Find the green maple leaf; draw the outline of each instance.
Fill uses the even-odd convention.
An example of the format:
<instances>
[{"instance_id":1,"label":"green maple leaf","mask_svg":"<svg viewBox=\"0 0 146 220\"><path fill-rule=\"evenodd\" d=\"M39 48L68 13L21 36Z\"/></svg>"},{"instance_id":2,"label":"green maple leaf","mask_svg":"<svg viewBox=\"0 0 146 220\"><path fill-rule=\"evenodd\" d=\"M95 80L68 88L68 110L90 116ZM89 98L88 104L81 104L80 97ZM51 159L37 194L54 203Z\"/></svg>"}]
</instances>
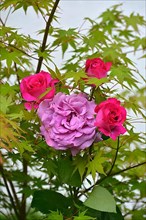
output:
<instances>
[{"instance_id":1,"label":"green maple leaf","mask_svg":"<svg viewBox=\"0 0 146 220\"><path fill-rule=\"evenodd\" d=\"M146 24L143 18L143 16L138 15L140 14L134 15L134 13L130 13L132 14L128 17L129 16L125 16L125 19L127 27L131 26L136 32L140 32L139 31L138 25L145 25Z\"/></svg>"},{"instance_id":2,"label":"green maple leaf","mask_svg":"<svg viewBox=\"0 0 146 220\"><path fill-rule=\"evenodd\" d=\"M11 106L13 104L12 97L10 96L8 97L0 95L0 110L4 113L6 113L10 105Z\"/></svg>"}]
</instances>

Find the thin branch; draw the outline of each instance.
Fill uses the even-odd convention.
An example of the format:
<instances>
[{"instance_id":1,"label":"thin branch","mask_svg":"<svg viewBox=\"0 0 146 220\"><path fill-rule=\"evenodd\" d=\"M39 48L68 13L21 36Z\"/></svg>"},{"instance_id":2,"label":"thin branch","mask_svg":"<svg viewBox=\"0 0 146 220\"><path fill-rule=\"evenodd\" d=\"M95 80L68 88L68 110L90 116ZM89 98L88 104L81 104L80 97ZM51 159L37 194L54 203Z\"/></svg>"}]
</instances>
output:
<instances>
[{"instance_id":1,"label":"thin branch","mask_svg":"<svg viewBox=\"0 0 146 220\"><path fill-rule=\"evenodd\" d=\"M0 16L0 21L2 24L2 26L5 26L5 24L1 18Z\"/></svg>"},{"instance_id":2,"label":"thin branch","mask_svg":"<svg viewBox=\"0 0 146 220\"><path fill-rule=\"evenodd\" d=\"M83 195L83 194L87 192L100 183L106 179L113 176L118 175L131 169L141 166L146 164L146 160L145 162L140 163L133 166L128 167L124 169L114 173L111 173L110 175L103 177L105 178L100 179L93 185L88 188L87 188L78 195L78 198Z\"/></svg>"},{"instance_id":3,"label":"thin branch","mask_svg":"<svg viewBox=\"0 0 146 220\"><path fill-rule=\"evenodd\" d=\"M3 180L8 194L13 208L16 215L19 220L19 215L17 209L15 205L15 203L13 199L13 197L10 191L7 181L5 177L5 175L3 171L3 167L1 165L0 167L0 171L2 175Z\"/></svg>"},{"instance_id":4,"label":"thin branch","mask_svg":"<svg viewBox=\"0 0 146 220\"><path fill-rule=\"evenodd\" d=\"M8 46L12 47L17 50L21 52L27 56L38 61L38 58L36 58L30 55L24 51L19 48L18 49L15 45L9 44L0 40L0 42L1 42Z\"/></svg>"},{"instance_id":5,"label":"thin branch","mask_svg":"<svg viewBox=\"0 0 146 220\"><path fill-rule=\"evenodd\" d=\"M116 152L116 153L111 167L107 174L108 177L111 173L113 169L118 155L119 147L120 139L118 135L117 145Z\"/></svg>"},{"instance_id":6,"label":"thin branch","mask_svg":"<svg viewBox=\"0 0 146 220\"><path fill-rule=\"evenodd\" d=\"M4 20L4 25L6 25L6 23L10 14L11 10L12 10L13 6L11 6L6 17L5 22Z\"/></svg>"},{"instance_id":7,"label":"thin branch","mask_svg":"<svg viewBox=\"0 0 146 220\"><path fill-rule=\"evenodd\" d=\"M21 220L26 220L26 197L25 193L22 193L21 209L21 213L20 211L21 216ZM27 169L28 165L27 167L27 162L23 157L23 174L25 175L25 179L26 178L28 170L27 171L28 167ZM24 179L23 188L24 190L27 186L27 180Z\"/></svg>"},{"instance_id":8,"label":"thin branch","mask_svg":"<svg viewBox=\"0 0 146 220\"><path fill-rule=\"evenodd\" d=\"M140 163L130 167L128 167L124 169L114 173L112 173L108 176L114 176L129 170L135 168L146 164L146 160L145 162Z\"/></svg>"},{"instance_id":9,"label":"thin branch","mask_svg":"<svg viewBox=\"0 0 146 220\"><path fill-rule=\"evenodd\" d=\"M131 51L127 51L126 54L131 53L136 53L138 51L144 51L144 49L137 49L136 51L132 50Z\"/></svg>"},{"instance_id":10,"label":"thin branch","mask_svg":"<svg viewBox=\"0 0 146 220\"><path fill-rule=\"evenodd\" d=\"M107 175L100 179L92 186L88 188L84 191L84 193L89 191L91 189L96 185L100 183L105 180L108 176L110 176L111 173L115 164L117 158L119 147L119 145L120 141L118 140L120 140L118 136L117 146L115 155L112 165L110 169L107 173Z\"/></svg>"},{"instance_id":11,"label":"thin branch","mask_svg":"<svg viewBox=\"0 0 146 220\"><path fill-rule=\"evenodd\" d=\"M45 22L47 22L45 16L44 18L43 12L40 7L39 7L37 3L34 4L37 6L37 7L39 11L42 16L42 18L43 18Z\"/></svg>"},{"instance_id":12,"label":"thin branch","mask_svg":"<svg viewBox=\"0 0 146 220\"><path fill-rule=\"evenodd\" d=\"M18 210L20 210L20 204L18 199L17 194L15 190L14 186L11 180L8 180L9 183L12 191L13 193L13 197L14 195L15 200Z\"/></svg>"},{"instance_id":13,"label":"thin branch","mask_svg":"<svg viewBox=\"0 0 146 220\"><path fill-rule=\"evenodd\" d=\"M91 101L93 97L96 87L92 87L91 89L91 93L89 99L89 101Z\"/></svg>"},{"instance_id":14,"label":"thin branch","mask_svg":"<svg viewBox=\"0 0 146 220\"><path fill-rule=\"evenodd\" d=\"M17 64L14 62L14 67L17 74L18 71ZM20 84L20 78L18 74L17 75L17 79L19 86Z\"/></svg>"},{"instance_id":15,"label":"thin branch","mask_svg":"<svg viewBox=\"0 0 146 220\"><path fill-rule=\"evenodd\" d=\"M56 10L60 0L56 0L55 4L54 2L54 7L53 7L50 15L46 24L45 32L44 35L42 44L41 48L41 52L44 52L45 50L48 36L50 27L51 25L51 23L53 19L54 14ZM36 73L40 72L41 66L42 66L43 58L44 57L40 56L39 59L36 71Z\"/></svg>"},{"instance_id":16,"label":"thin branch","mask_svg":"<svg viewBox=\"0 0 146 220\"><path fill-rule=\"evenodd\" d=\"M80 32L83 26L87 20L84 20L80 27L78 29L78 34Z\"/></svg>"}]
</instances>

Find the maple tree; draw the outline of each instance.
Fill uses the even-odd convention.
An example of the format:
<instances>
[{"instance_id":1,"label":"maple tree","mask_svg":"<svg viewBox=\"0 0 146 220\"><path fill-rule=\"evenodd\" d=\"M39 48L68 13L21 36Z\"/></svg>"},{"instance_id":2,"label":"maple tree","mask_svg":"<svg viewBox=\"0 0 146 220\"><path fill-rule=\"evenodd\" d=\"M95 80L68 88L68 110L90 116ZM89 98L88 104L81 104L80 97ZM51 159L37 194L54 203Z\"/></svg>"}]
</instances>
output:
<instances>
[{"instance_id":1,"label":"maple tree","mask_svg":"<svg viewBox=\"0 0 146 220\"><path fill-rule=\"evenodd\" d=\"M76 28L62 29L55 26L52 21L59 20L57 13L59 0L41 1L35 0L3 0L1 4L1 10L8 10L9 17L18 10L24 10L27 17L28 8L32 7L35 12L44 19L44 30L38 30L42 37L42 41L33 38L29 35L24 35L17 28L7 26L7 22L1 19L2 26L1 35L1 96L0 100L1 108L0 114L1 124L0 138L1 142L0 164L1 180L0 185L1 189L0 218L4 220L8 219L29 220L33 219L60 220L66 219L83 220L92 219L103 220L144 219L145 191L144 177L145 165L144 133L136 130L137 122L144 122L145 96L144 79L143 75L138 69L136 64L128 55L137 56L139 50L143 52L137 60L146 58L144 52L146 48L145 37L141 32L141 28L145 27L146 22L141 15L132 13L128 16L123 14L119 5L115 5L104 12L95 20L86 17L85 22L89 22L90 26L86 32ZM115 141L104 136L104 141L95 143L83 153L72 157L68 151L64 152L56 151L48 146L40 134L39 120L34 109L26 112L19 86L22 79L30 74L39 72L45 68L53 78L57 78L59 82L56 86L56 91L69 94L73 91L80 91L85 93L98 104L108 97L117 97L129 113L126 122L127 133ZM87 83L85 83L86 74L84 68L85 61L89 58L95 58L102 57L106 62L111 61L112 65L109 77L100 79L89 78ZM53 55L57 50L61 50L63 63L60 69L54 64ZM94 84L95 86L92 90L90 85ZM51 42L47 37L51 36Z\"/></svg>"}]
</instances>

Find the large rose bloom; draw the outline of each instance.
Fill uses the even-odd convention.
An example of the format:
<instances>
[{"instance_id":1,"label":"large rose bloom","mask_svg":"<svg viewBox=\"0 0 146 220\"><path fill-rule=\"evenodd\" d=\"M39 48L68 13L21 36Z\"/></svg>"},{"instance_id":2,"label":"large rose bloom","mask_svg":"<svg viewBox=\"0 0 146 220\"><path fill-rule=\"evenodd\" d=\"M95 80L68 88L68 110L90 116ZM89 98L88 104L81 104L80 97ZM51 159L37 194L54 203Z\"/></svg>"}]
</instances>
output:
<instances>
[{"instance_id":1,"label":"large rose bloom","mask_svg":"<svg viewBox=\"0 0 146 220\"><path fill-rule=\"evenodd\" d=\"M100 140L100 135L96 133L96 128L94 124L95 123L94 112L95 105L94 101L88 101L83 94L76 94L68 95L61 93L59 93L53 97L55 98L50 102L48 100L44 100L39 106L38 110L38 114L41 120L42 124L41 128L41 132L45 139L48 145L58 150L62 150L71 149L72 155L76 155L80 150L88 147L95 141Z\"/></svg>"},{"instance_id":2,"label":"large rose bloom","mask_svg":"<svg viewBox=\"0 0 146 220\"><path fill-rule=\"evenodd\" d=\"M99 78L97 79L105 78L107 75L107 73L110 69L112 64L111 62L107 62L105 63L102 59L98 58L92 58L94 59L89 59L86 61L85 68L85 72L87 72L87 75L90 77Z\"/></svg>"},{"instance_id":3,"label":"large rose bloom","mask_svg":"<svg viewBox=\"0 0 146 220\"><path fill-rule=\"evenodd\" d=\"M25 106L27 110L31 110L33 108L38 108L39 103L43 100L46 99L51 99L54 97L55 93L55 88L54 84L59 81L57 79L53 79L49 73L47 72L42 71L38 73L33 75L28 76L22 79L22 80L20 84L20 90L23 98L27 101L25 104Z\"/></svg>"},{"instance_id":4,"label":"large rose bloom","mask_svg":"<svg viewBox=\"0 0 146 220\"><path fill-rule=\"evenodd\" d=\"M95 124L100 132L101 132L105 135L110 137L114 140L116 140L117 136L121 135L119 134L123 134L127 131L126 130L123 126L123 124L126 119L126 111L124 107L120 105L120 101L115 98L109 98L108 100L104 101L98 105L97 105L95 109L96 115L96 120Z\"/></svg>"}]
</instances>

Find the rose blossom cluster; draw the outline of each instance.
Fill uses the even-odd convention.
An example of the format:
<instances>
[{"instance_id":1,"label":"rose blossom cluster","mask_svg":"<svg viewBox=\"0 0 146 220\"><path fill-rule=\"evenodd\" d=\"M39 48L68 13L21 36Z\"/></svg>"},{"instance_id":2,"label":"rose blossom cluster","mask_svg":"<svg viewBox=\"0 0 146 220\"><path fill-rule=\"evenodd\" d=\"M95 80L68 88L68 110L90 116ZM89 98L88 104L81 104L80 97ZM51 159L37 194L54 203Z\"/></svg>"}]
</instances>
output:
<instances>
[{"instance_id":1,"label":"rose blossom cluster","mask_svg":"<svg viewBox=\"0 0 146 220\"><path fill-rule=\"evenodd\" d=\"M23 98L26 102L24 105L27 110L36 109L41 122L41 126L40 130L45 139L47 144L51 147L58 150L66 150L70 149L72 155L76 155L79 151L89 147L94 143L102 140L102 134L106 135L114 140L121 134L123 134L127 131L123 125L126 119L126 112L125 107L121 106L120 101L115 98L110 98L102 102L98 105L93 101L89 101L87 96L83 93L75 94L68 95L60 92L56 94L55 85L60 81L57 79L53 79L49 73L42 71L41 72L24 78L20 84L20 90ZM99 58L95 58L86 60L85 71L88 77L92 77L100 79L106 77L107 77L107 73L110 69L112 64L111 62L106 62L106 63Z\"/></svg>"}]
</instances>

